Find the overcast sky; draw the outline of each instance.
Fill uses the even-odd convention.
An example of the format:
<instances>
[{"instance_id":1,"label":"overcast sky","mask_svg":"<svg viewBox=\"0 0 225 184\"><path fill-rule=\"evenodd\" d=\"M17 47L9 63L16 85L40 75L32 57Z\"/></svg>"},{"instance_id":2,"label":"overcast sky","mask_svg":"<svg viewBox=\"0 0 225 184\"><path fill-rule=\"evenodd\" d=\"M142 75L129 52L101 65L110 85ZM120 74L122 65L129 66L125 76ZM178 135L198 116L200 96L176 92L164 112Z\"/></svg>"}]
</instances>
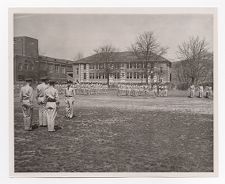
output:
<instances>
[{"instance_id":1,"label":"overcast sky","mask_svg":"<svg viewBox=\"0 0 225 184\"><path fill-rule=\"evenodd\" d=\"M126 51L130 44L135 41L137 35L146 31L153 31L161 46L169 47L168 53L164 57L172 61L176 60L176 53L178 45L192 36L200 36L200 38L205 38L209 44L210 50L212 50L213 36L213 19L212 15L178 15L104 15L88 15L50 14L17 14L14 18L14 36L26 36L33 37L39 40L39 53L46 56L67 59L72 59L76 56L78 52L82 52L85 57L94 54L93 50L104 44L110 43L121 51Z\"/></svg>"}]
</instances>

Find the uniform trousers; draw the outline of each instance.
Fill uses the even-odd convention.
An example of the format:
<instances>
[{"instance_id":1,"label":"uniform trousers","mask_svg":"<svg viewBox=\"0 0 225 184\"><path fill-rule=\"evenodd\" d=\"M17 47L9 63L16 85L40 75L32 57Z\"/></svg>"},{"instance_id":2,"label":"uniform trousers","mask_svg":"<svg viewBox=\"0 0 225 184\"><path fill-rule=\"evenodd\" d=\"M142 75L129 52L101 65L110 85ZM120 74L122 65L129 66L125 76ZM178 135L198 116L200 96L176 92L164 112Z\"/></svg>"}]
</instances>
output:
<instances>
[{"instance_id":1,"label":"uniform trousers","mask_svg":"<svg viewBox=\"0 0 225 184\"><path fill-rule=\"evenodd\" d=\"M39 108L39 125L42 126L46 126L47 124L46 109L45 105L46 106L47 105L43 102L43 98L41 97L38 98Z\"/></svg>"},{"instance_id":2,"label":"uniform trousers","mask_svg":"<svg viewBox=\"0 0 225 184\"><path fill-rule=\"evenodd\" d=\"M33 112L33 108L30 102L28 101L30 100L23 100L22 103L23 121L24 119L24 129L27 130L31 130L32 128L32 124Z\"/></svg>"},{"instance_id":3,"label":"uniform trousers","mask_svg":"<svg viewBox=\"0 0 225 184\"><path fill-rule=\"evenodd\" d=\"M65 99L66 105L66 117L71 118L73 117L74 111L74 98L72 97L66 97L66 101Z\"/></svg>"},{"instance_id":4,"label":"uniform trousers","mask_svg":"<svg viewBox=\"0 0 225 184\"><path fill-rule=\"evenodd\" d=\"M57 113L57 107L56 102L47 102L46 107L46 113L47 119L48 131L55 131L54 127L55 125L55 120Z\"/></svg>"}]
</instances>

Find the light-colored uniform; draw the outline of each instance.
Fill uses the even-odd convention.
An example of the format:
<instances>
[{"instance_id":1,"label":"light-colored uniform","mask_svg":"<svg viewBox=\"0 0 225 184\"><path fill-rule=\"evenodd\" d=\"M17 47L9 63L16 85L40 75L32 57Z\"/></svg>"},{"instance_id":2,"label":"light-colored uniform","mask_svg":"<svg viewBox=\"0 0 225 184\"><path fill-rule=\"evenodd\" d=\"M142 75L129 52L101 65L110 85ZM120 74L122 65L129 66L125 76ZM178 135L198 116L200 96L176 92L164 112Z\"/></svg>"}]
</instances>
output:
<instances>
[{"instance_id":1,"label":"light-colored uniform","mask_svg":"<svg viewBox=\"0 0 225 184\"><path fill-rule=\"evenodd\" d=\"M157 85L153 85L153 89L155 97L156 96L158 96L158 95L157 91L158 93Z\"/></svg>"},{"instance_id":2,"label":"light-colored uniform","mask_svg":"<svg viewBox=\"0 0 225 184\"><path fill-rule=\"evenodd\" d=\"M168 95L168 88L166 84L164 88L165 92L164 90L164 96L167 97Z\"/></svg>"},{"instance_id":3,"label":"light-colored uniform","mask_svg":"<svg viewBox=\"0 0 225 184\"><path fill-rule=\"evenodd\" d=\"M45 126L47 125L46 108L45 109L46 103L44 95L45 97L45 91L48 87L48 85L44 83L42 83L38 85L37 88L37 100L39 107L39 125L41 126Z\"/></svg>"},{"instance_id":4,"label":"light-colored uniform","mask_svg":"<svg viewBox=\"0 0 225 184\"><path fill-rule=\"evenodd\" d=\"M190 96L192 99L195 95L195 87L196 86L192 85L190 87Z\"/></svg>"},{"instance_id":5,"label":"light-colored uniform","mask_svg":"<svg viewBox=\"0 0 225 184\"><path fill-rule=\"evenodd\" d=\"M203 96L203 86L199 86L199 98L202 98Z\"/></svg>"},{"instance_id":6,"label":"light-colored uniform","mask_svg":"<svg viewBox=\"0 0 225 184\"><path fill-rule=\"evenodd\" d=\"M58 94L58 90L53 87L54 86L49 86L45 91L45 99L47 103L46 104L46 111L47 119L48 131L55 131L54 127L55 125L55 119L57 114L57 110Z\"/></svg>"},{"instance_id":7,"label":"light-colored uniform","mask_svg":"<svg viewBox=\"0 0 225 184\"><path fill-rule=\"evenodd\" d=\"M74 109L74 102L75 92L74 87L73 89L70 85L70 87L65 89L65 93L66 99L65 98L66 108L66 117L71 118L73 117Z\"/></svg>"},{"instance_id":8,"label":"light-colored uniform","mask_svg":"<svg viewBox=\"0 0 225 184\"><path fill-rule=\"evenodd\" d=\"M33 110L33 88L27 84L28 85L23 86L20 91L20 100L22 103L22 108L24 120L24 129L27 130L32 130L32 126Z\"/></svg>"}]
</instances>

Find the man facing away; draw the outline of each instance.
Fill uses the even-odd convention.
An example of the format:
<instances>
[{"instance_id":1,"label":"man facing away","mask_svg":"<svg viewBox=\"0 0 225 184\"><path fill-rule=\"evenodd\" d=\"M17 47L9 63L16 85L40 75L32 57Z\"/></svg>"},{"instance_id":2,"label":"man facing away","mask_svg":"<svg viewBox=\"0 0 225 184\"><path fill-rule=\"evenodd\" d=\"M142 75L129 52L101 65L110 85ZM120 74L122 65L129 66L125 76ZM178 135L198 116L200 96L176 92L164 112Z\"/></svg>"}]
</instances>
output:
<instances>
[{"instance_id":1,"label":"man facing away","mask_svg":"<svg viewBox=\"0 0 225 184\"><path fill-rule=\"evenodd\" d=\"M57 113L57 106L59 105L58 96L58 90L54 88L55 81L49 81L49 86L45 91L46 108L47 124L49 133L50 132L54 132L55 130L54 125L55 127L55 120Z\"/></svg>"},{"instance_id":2,"label":"man facing away","mask_svg":"<svg viewBox=\"0 0 225 184\"><path fill-rule=\"evenodd\" d=\"M73 87L70 85L72 85L72 81L67 81L67 88L65 90L65 95L66 111L66 118L72 119L73 118L74 108L74 103L75 91Z\"/></svg>"},{"instance_id":3,"label":"man facing away","mask_svg":"<svg viewBox=\"0 0 225 184\"><path fill-rule=\"evenodd\" d=\"M20 93L20 99L22 106L23 115L24 125L24 129L28 131L32 130L32 125L33 107L33 88L31 87L32 79L28 78L27 80L26 78L26 84L21 88Z\"/></svg>"},{"instance_id":4,"label":"man facing away","mask_svg":"<svg viewBox=\"0 0 225 184\"><path fill-rule=\"evenodd\" d=\"M46 112L46 108L45 110L46 103L44 95L45 95L45 90L48 88L47 79L46 77L42 77L41 79L42 83L37 86L37 94L36 98L39 106L39 126L42 127L48 126L47 125L47 121Z\"/></svg>"}]
</instances>

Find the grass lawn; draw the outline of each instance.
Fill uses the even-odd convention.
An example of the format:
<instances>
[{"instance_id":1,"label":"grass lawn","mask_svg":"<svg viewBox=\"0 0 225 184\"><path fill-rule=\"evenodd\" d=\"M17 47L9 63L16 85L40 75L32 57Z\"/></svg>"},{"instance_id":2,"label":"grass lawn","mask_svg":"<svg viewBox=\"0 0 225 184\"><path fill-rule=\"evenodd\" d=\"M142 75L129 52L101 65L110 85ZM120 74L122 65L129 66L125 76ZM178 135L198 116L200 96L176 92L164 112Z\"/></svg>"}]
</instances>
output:
<instances>
[{"instance_id":1,"label":"grass lawn","mask_svg":"<svg viewBox=\"0 0 225 184\"><path fill-rule=\"evenodd\" d=\"M209 99L189 98L181 96L177 97L174 96L157 98L135 97L120 97L108 95L96 95L94 96L77 96L75 107L75 116L71 121L64 118L65 113L64 104L62 98L56 121L56 123L63 128L53 133L49 133L46 128L37 128L30 132L23 131L23 119L18 98L15 98L15 131L15 171L18 172L175 172L213 172L213 101ZM34 124L37 124L38 118L37 106L35 106L34 113Z\"/></svg>"}]
</instances>

